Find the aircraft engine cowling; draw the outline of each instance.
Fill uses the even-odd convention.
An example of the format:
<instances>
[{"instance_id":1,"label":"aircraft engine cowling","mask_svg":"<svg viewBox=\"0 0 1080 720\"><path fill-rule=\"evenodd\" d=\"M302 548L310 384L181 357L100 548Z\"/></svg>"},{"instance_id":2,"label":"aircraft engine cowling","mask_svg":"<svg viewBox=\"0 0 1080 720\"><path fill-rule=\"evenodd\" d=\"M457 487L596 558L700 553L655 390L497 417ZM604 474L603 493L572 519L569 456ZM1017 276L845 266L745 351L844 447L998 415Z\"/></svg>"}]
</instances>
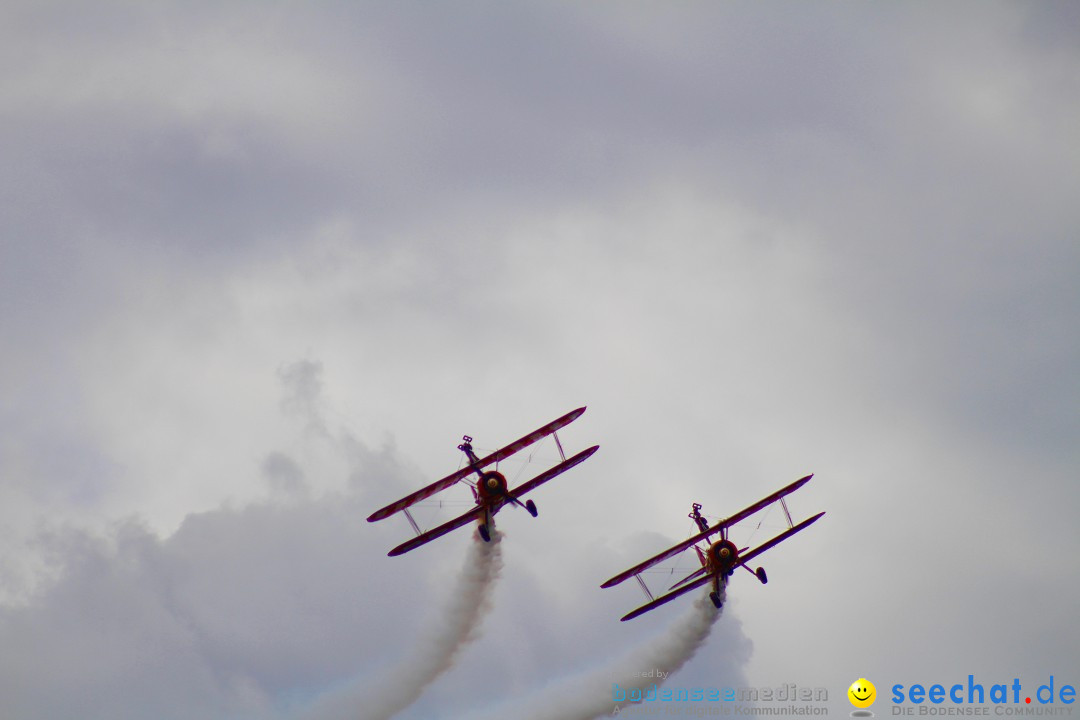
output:
<instances>
[{"instance_id":1,"label":"aircraft engine cowling","mask_svg":"<svg viewBox=\"0 0 1080 720\"><path fill-rule=\"evenodd\" d=\"M739 560L739 555L737 546L729 540L724 539L716 542L709 549L708 553L710 562L717 568L724 571L730 570L736 566Z\"/></svg>"},{"instance_id":2,"label":"aircraft engine cowling","mask_svg":"<svg viewBox=\"0 0 1080 720\"><path fill-rule=\"evenodd\" d=\"M481 478L477 485L478 492L481 498L495 498L506 494L507 490L507 482L505 476L497 471L489 471L482 474Z\"/></svg>"}]
</instances>

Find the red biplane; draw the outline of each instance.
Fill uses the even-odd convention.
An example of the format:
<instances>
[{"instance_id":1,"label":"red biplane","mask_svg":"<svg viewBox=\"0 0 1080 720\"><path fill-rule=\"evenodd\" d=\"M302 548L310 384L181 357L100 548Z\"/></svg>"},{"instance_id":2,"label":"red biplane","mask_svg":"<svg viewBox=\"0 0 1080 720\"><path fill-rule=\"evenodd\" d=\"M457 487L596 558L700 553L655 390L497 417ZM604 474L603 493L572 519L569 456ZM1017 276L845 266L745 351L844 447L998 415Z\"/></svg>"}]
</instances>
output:
<instances>
[{"instance_id":1,"label":"red biplane","mask_svg":"<svg viewBox=\"0 0 1080 720\"><path fill-rule=\"evenodd\" d=\"M767 583L767 576L762 566L753 571L746 565L757 556L820 519L826 513L822 512L795 525L792 521L784 497L807 483L814 475L808 475L712 526L700 513L702 506L694 502L689 516L697 525L698 533L657 555L608 580L600 587L609 588L635 576L650 601L621 618L623 622L632 619L710 582L714 585L709 597L717 608L721 607L722 591L728 580L740 566L757 577L762 584ZM748 548L739 549L728 537L728 528L777 501L782 505L789 529L747 553ZM686 550L693 546L701 563L700 568L673 585L665 595L655 598L639 575L644 571ZM711 542L710 537L719 534L719 539ZM705 547L697 546L704 540Z\"/></svg>"},{"instance_id":2,"label":"red biplane","mask_svg":"<svg viewBox=\"0 0 1080 720\"><path fill-rule=\"evenodd\" d=\"M367 518L368 522L381 520L399 512L403 512L416 533L416 537L394 548L387 555L396 556L408 552L474 520L478 521L478 531L483 540L489 541L494 527L494 515L507 504L514 504L524 508L535 518L539 512L531 499L524 503L518 498L589 458L599 448L597 444L567 459L556 431L578 418L587 408L581 407L492 453L479 459L473 450L471 437L465 435L459 448L468 457L468 465L453 473L377 511ZM464 514L429 531L423 533L408 510L410 506L458 483L464 482L471 486L476 505ZM562 462L513 489L509 489L506 477L496 469L484 470L488 466L505 459L548 436L553 435ZM475 472L477 480L469 479Z\"/></svg>"}]
</instances>

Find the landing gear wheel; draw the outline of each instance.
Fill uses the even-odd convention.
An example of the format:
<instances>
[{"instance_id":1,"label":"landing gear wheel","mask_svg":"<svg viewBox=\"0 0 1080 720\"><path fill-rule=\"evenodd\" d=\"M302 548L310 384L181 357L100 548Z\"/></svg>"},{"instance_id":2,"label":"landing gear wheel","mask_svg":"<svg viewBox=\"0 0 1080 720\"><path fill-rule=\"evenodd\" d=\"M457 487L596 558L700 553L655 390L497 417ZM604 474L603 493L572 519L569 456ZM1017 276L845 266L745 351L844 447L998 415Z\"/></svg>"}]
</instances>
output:
<instances>
[{"instance_id":1,"label":"landing gear wheel","mask_svg":"<svg viewBox=\"0 0 1080 720\"><path fill-rule=\"evenodd\" d=\"M758 567L755 573L759 580L762 584L766 584L768 581L767 575L763 567Z\"/></svg>"},{"instance_id":2,"label":"landing gear wheel","mask_svg":"<svg viewBox=\"0 0 1080 720\"><path fill-rule=\"evenodd\" d=\"M526 509L534 519L538 514L538 510L533 500L528 500L525 505Z\"/></svg>"},{"instance_id":3,"label":"landing gear wheel","mask_svg":"<svg viewBox=\"0 0 1080 720\"><path fill-rule=\"evenodd\" d=\"M478 532L481 538L486 542L491 542L490 534L486 524L480 524L478 527Z\"/></svg>"},{"instance_id":4,"label":"landing gear wheel","mask_svg":"<svg viewBox=\"0 0 1080 720\"><path fill-rule=\"evenodd\" d=\"M716 608L719 609L723 606L719 596L717 592L714 591L709 594L710 599Z\"/></svg>"}]
</instances>

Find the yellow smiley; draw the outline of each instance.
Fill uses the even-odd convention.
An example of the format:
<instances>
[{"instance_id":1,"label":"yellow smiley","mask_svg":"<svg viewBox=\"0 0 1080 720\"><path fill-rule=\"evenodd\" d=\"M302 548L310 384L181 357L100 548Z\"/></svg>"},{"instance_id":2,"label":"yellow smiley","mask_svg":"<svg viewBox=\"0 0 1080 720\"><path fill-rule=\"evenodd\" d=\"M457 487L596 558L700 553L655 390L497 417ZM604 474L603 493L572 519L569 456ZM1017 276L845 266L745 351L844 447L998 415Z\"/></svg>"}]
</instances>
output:
<instances>
[{"instance_id":1,"label":"yellow smiley","mask_svg":"<svg viewBox=\"0 0 1080 720\"><path fill-rule=\"evenodd\" d=\"M860 678L849 687L848 692L849 699L853 706L860 708L866 708L873 704L876 694L876 688L872 683L864 678Z\"/></svg>"}]
</instances>

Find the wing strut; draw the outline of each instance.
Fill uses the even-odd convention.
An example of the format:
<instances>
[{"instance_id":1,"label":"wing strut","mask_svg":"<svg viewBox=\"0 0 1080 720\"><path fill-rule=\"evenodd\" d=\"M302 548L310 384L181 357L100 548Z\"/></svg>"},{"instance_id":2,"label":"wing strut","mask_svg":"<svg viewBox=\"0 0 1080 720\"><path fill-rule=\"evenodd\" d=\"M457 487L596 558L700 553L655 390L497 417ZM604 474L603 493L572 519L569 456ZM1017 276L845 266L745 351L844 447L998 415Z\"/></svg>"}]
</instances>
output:
<instances>
[{"instance_id":1,"label":"wing strut","mask_svg":"<svg viewBox=\"0 0 1080 720\"><path fill-rule=\"evenodd\" d=\"M638 582L641 588L650 601L654 600L654 596L649 590L647 586L639 574L634 576Z\"/></svg>"},{"instance_id":2,"label":"wing strut","mask_svg":"<svg viewBox=\"0 0 1080 720\"><path fill-rule=\"evenodd\" d=\"M780 499L780 503L783 510L788 523L789 528L793 527L794 525L791 515L786 503L786 498L782 497Z\"/></svg>"},{"instance_id":3,"label":"wing strut","mask_svg":"<svg viewBox=\"0 0 1080 720\"><path fill-rule=\"evenodd\" d=\"M566 459L565 453L558 436L557 432L553 432L552 435L554 439L559 453L562 460L565 461Z\"/></svg>"},{"instance_id":4,"label":"wing strut","mask_svg":"<svg viewBox=\"0 0 1080 720\"><path fill-rule=\"evenodd\" d=\"M407 519L417 536L423 535L419 527L415 520L411 514L408 508L404 508L403 511Z\"/></svg>"}]
</instances>

